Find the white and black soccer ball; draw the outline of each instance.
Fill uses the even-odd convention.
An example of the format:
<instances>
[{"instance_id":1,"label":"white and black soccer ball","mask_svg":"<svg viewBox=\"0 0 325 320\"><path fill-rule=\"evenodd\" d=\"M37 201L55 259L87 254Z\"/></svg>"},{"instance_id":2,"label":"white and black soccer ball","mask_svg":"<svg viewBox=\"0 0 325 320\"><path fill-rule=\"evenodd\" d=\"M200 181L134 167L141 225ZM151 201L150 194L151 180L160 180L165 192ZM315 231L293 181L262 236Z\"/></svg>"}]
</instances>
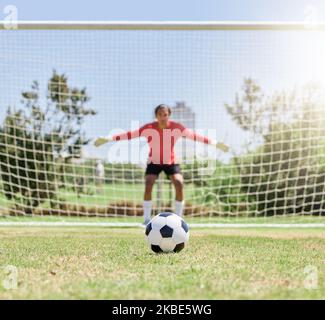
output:
<instances>
[{"instance_id":1,"label":"white and black soccer ball","mask_svg":"<svg viewBox=\"0 0 325 320\"><path fill-rule=\"evenodd\" d=\"M189 239L189 228L185 221L180 217L173 213L168 212L164 212L157 215L147 224L145 232L147 242L152 250L157 253L164 252L178 252L182 250L185 246Z\"/></svg>"}]
</instances>

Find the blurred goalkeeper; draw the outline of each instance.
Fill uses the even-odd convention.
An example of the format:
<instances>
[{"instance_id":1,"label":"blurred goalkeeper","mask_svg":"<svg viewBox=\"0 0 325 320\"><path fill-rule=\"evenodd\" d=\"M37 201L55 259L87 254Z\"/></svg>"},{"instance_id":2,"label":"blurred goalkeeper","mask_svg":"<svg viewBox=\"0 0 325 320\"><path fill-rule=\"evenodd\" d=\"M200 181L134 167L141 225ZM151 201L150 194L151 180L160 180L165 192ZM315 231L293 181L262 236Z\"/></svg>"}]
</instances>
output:
<instances>
[{"instance_id":1,"label":"blurred goalkeeper","mask_svg":"<svg viewBox=\"0 0 325 320\"><path fill-rule=\"evenodd\" d=\"M144 219L144 224L146 224L151 220L152 202L152 190L155 182L161 172L164 171L174 185L176 194L175 201L175 213L182 217L184 205L183 184L183 177L181 173L180 166L176 160L174 152L174 146L178 139L182 137L214 146L225 152L229 150L228 146L221 142L217 142L207 137L198 134L177 122L170 120L171 112L171 108L165 104L161 104L154 109L156 121L149 123L134 131L131 131L109 137L100 137L96 139L95 144L97 147L108 142L135 139L133 138L145 137L149 145L150 152L145 173L145 188L143 205Z\"/></svg>"}]
</instances>

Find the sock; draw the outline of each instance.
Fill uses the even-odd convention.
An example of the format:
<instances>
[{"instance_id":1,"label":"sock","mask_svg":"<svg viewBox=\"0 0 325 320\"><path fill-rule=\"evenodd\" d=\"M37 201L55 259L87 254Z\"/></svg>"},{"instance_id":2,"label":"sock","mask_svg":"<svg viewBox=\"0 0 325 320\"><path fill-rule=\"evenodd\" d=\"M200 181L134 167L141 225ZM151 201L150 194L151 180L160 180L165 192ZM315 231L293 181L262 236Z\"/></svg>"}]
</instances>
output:
<instances>
[{"instance_id":1,"label":"sock","mask_svg":"<svg viewBox=\"0 0 325 320\"><path fill-rule=\"evenodd\" d=\"M178 216L182 217L183 213L184 204L184 200L182 201L177 201L176 199L175 204L175 212Z\"/></svg>"},{"instance_id":2,"label":"sock","mask_svg":"<svg viewBox=\"0 0 325 320\"><path fill-rule=\"evenodd\" d=\"M143 206L144 220L146 221L151 219L152 202L151 200L145 201L147 200L143 201Z\"/></svg>"}]
</instances>

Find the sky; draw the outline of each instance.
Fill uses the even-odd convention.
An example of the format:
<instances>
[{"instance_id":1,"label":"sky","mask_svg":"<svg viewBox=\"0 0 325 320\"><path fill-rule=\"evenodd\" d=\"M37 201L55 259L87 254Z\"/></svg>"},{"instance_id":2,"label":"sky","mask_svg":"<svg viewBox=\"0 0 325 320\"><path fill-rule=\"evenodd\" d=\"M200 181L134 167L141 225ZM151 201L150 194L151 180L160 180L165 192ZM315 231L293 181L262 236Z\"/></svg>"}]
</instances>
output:
<instances>
[{"instance_id":1,"label":"sky","mask_svg":"<svg viewBox=\"0 0 325 320\"><path fill-rule=\"evenodd\" d=\"M67 75L72 86L85 87L91 97L90 106L98 111L97 115L84 123L87 135L94 138L117 129L126 130L152 120L152 109L159 103L174 104L178 101L185 101L197 115L197 129L214 138L218 138L238 149L249 137L235 125L225 110L224 103L232 103L241 86L244 77L251 77L257 80L268 93L301 84L308 80L320 79L325 72L325 63L320 64L325 54L324 33L312 35L289 32L244 32L240 31L216 32L134 32L127 31L107 32L85 31L76 35L70 31L20 31L13 33L0 31L0 73L5 80L0 89L0 118L8 105L19 105L19 95L22 89L27 90L33 80L39 80L43 98L46 94L46 82L54 69ZM316 21L325 21L325 1L282 0L278 1L210 1L206 0L194 1L175 0L155 1L99 1L83 2L59 0L55 2L35 1L0 1L0 14L8 4L16 6L19 20L111 20L190 21L305 21L309 19ZM136 142L130 145L122 142L121 147L109 160L130 160L128 152ZM108 147L85 149L87 156L108 158ZM134 153L131 162L144 161L147 151L145 143L139 154ZM226 156L218 153L217 157L226 160Z\"/></svg>"},{"instance_id":2,"label":"sky","mask_svg":"<svg viewBox=\"0 0 325 320\"><path fill-rule=\"evenodd\" d=\"M301 21L305 19L305 16L311 6L315 7L318 12L319 19L325 20L325 2L321 0L208 0L104 0L101 1L97 0L88 1L66 0L46 1L40 0L0 0L0 9L8 5L15 5L18 9L18 16L20 20L160 20L164 21L169 20L216 20L229 21L248 20L261 21L265 20L274 21L286 21L290 20Z\"/></svg>"}]
</instances>

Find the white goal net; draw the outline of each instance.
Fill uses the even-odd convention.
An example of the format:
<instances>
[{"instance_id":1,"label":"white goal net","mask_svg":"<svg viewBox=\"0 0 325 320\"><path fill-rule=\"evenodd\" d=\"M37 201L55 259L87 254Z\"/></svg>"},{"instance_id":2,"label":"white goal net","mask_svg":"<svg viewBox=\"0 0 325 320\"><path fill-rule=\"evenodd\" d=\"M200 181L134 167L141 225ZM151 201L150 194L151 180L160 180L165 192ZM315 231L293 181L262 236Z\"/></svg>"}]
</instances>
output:
<instances>
[{"instance_id":1,"label":"white goal net","mask_svg":"<svg viewBox=\"0 0 325 320\"><path fill-rule=\"evenodd\" d=\"M9 219L31 216L40 222L58 218L82 218L84 222L96 218L115 223L141 221L145 169L149 149L145 140L141 139L109 143L97 149L93 144L94 138L133 130L154 120L154 108L163 102L172 108L171 119L205 136L225 143L231 148L227 154L211 146L183 139L176 144L175 151L184 179L185 206L184 215L193 221L211 223L239 221L256 222L260 217L279 218L288 223L300 221L296 217L308 217L309 221L318 221L325 212L325 29L322 25L284 24L160 23L20 23L14 31L0 26L0 215ZM153 190L154 212L173 211L175 191L167 176L162 173Z\"/></svg>"}]
</instances>

